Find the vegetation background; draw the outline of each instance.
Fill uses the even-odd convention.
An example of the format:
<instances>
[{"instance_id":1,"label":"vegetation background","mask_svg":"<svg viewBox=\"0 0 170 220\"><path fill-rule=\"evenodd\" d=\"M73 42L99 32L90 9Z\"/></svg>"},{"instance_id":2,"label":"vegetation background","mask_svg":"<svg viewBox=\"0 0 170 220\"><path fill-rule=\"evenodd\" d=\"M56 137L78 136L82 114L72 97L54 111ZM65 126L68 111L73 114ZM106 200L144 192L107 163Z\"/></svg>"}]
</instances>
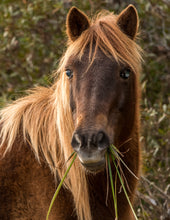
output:
<instances>
[{"instance_id":1,"label":"vegetation background","mask_svg":"<svg viewBox=\"0 0 170 220\"><path fill-rule=\"evenodd\" d=\"M141 139L141 143L143 151L143 172L138 191L137 196L136 212L139 219L166 220L170 219L170 206L169 202L170 180L169 153L170 131L169 127L170 123L170 44L170 0L104 0L0 0L0 107L2 107L7 103L23 95L25 90L38 85L48 85L52 83L51 73L56 69L59 60L66 47L65 21L68 10L73 5L78 7L90 16L102 9L107 9L118 13L130 3L134 4L139 12L140 22L140 38L138 41L144 50L144 58L143 71L141 75L142 92L141 109L141 120L142 124Z\"/></svg>"}]
</instances>

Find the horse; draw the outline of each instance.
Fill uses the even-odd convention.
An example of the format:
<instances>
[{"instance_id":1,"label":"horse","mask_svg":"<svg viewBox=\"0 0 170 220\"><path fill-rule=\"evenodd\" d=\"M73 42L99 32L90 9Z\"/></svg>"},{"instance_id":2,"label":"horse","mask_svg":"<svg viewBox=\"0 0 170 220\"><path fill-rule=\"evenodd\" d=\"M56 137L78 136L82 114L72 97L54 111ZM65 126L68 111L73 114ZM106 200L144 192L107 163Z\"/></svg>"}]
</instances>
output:
<instances>
[{"instance_id":1,"label":"horse","mask_svg":"<svg viewBox=\"0 0 170 220\"><path fill-rule=\"evenodd\" d=\"M38 87L30 90L26 96L20 98L2 109L0 115L0 215L0 219L7 220L45 219L53 195L69 164L68 159L74 150L78 155L66 178L52 209L49 219L66 220L115 220L115 213L112 195L107 177L106 155L109 146L113 144L121 152L122 158L131 171L138 177L140 176L141 158L141 152L139 142L140 118L140 92L139 75L141 70L142 56L142 48L135 42L138 32L139 21L137 10L133 5L129 5L119 14L115 16L112 12L102 11L91 19L83 12L76 7L72 7L67 14L66 25L66 31L68 38L67 48L59 64L54 83L48 87ZM119 220L130 220L134 219L130 206L121 187L119 179L117 180L116 191ZM134 204L138 181L122 164L122 172L129 187L126 186L130 202ZM112 163L113 182L116 177L116 170Z\"/></svg>"}]
</instances>

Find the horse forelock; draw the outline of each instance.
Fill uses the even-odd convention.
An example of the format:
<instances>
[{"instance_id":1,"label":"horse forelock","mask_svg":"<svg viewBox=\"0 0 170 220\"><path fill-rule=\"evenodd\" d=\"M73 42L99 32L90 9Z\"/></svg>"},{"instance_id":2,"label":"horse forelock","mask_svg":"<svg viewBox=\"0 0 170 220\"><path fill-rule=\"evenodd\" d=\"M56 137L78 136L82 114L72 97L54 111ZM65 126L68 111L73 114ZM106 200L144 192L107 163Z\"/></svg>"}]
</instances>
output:
<instances>
[{"instance_id":1,"label":"horse forelock","mask_svg":"<svg viewBox=\"0 0 170 220\"><path fill-rule=\"evenodd\" d=\"M137 73L140 71L142 58L141 53L142 55L142 49L135 41L131 39L125 34L121 31L117 23L117 16L112 13L105 11L107 12L101 12L92 19L91 25L88 29L84 31L78 39L73 42L68 40L68 47L64 55L61 60L59 67L58 72L63 72L67 63L70 58L75 59L81 60L84 54L87 47L89 51L88 57L89 55L89 65L91 65L95 59L96 53L98 49L102 50L105 55L112 59L116 60L117 62L124 63L130 66L135 73Z\"/></svg>"}]
</instances>

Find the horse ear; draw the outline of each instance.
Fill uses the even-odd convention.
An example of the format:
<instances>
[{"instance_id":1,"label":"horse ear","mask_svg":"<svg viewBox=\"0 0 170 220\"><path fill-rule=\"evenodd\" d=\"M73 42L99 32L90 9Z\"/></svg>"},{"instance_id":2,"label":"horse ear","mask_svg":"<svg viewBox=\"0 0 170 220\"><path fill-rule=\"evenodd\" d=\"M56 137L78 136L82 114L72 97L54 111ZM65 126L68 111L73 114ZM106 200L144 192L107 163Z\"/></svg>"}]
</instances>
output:
<instances>
[{"instance_id":1,"label":"horse ear","mask_svg":"<svg viewBox=\"0 0 170 220\"><path fill-rule=\"evenodd\" d=\"M134 39L137 33L138 29L139 22L138 15L136 8L132 5L130 4L129 6L122 11L119 15L117 19L117 23L120 28L126 35L132 39Z\"/></svg>"},{"instance_id":2,"label":"horse ear","mask_svg":"<svg viewBox=\"0 0 170 220\"><path fill-rule=\"evenodd\" d=\"M66 24L67 32L68 37L73 41L75 41L82 33L84 31L89 28L90 24L90 23L87 16L81 11L75 7L72 7L69 12L67 16Z\"/></svg>"}]
</instances>

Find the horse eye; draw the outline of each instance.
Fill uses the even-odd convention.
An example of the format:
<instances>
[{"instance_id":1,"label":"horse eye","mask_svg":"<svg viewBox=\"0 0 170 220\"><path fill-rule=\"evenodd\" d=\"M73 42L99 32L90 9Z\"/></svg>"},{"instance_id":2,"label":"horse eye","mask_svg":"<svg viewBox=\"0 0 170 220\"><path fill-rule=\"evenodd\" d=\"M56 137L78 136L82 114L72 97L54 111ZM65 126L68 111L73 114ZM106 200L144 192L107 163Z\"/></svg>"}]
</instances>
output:
<instances>
[{"instance_id":1,"label":"horse eye","mask_svg":"<svg viewBox=\"0 0 170 220\"><path fill-rule=\"evenodd\" d=\"M127 68L128 69L124 69L124 70L120 72L120 77L124 79L128 79L130 75L131 71L131 70Z\"/></svg>"},{"instance_id":2,"label":"horse eye","mask_svg":"<svg viewBox=\"0 0 170 220\"><path fill-rule=\"evenodd\" d=\"M73 71L69 69L66 69L65 72L67 76L69 79L73 77Z\"/></svg>"}]
</instances>

